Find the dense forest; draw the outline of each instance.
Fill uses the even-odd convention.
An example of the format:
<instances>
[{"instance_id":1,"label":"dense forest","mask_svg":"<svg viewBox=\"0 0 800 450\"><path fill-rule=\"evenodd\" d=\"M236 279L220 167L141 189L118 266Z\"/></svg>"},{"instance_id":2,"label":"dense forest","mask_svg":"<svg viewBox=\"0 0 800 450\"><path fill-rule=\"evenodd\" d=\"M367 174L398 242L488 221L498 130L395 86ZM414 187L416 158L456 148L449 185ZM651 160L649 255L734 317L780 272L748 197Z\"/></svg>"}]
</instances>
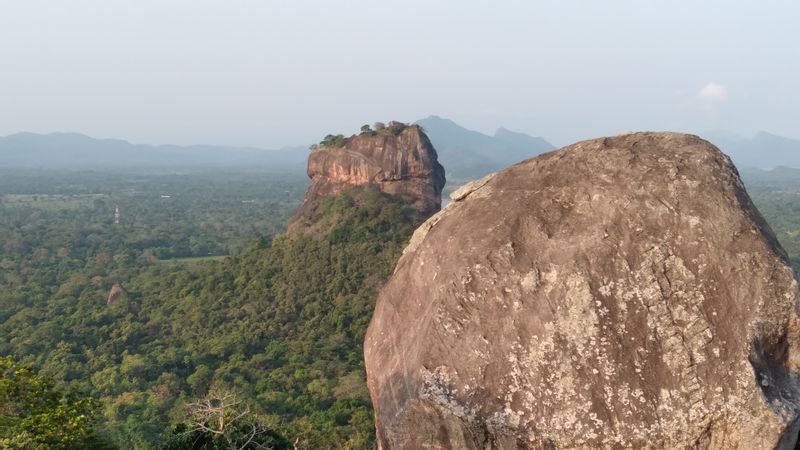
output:
<instances>
[{"instance_id":1,"label":"dense forest","mask_svg":"<svg viewBox=\"0 0 800 450\"><path fill-rule=\"evenodd\" d=\"M362 341L380 283L388 276L404 244L421 219L401 202L376 191L356 189L322 204L312 228L279 234L298 205L308 180L304 176L254 172L161 174L27 172L0 175L0 354L9 356L0 363L0 448L127 448L147 449L230 448L228 439L241 447L248 439L274 448L372 448L374 440L372 412L364 380ZM800 171L745 172L750 193L787 250L796 268L800 265ZM211 426L213 413L233 419L222 436L197 425ZM119 206L120 222L115 225L114 210ZM107 295L114 285L120 287L114 296ZM221 405L230 407L224 412L211 410ZM73 427L54 427L65 421Z\"/></svg>"},{"instance_id":2,"label":"dense forest","mask_svg":"<svg viewBox=\"0 0 800 450\"><path fill-rule=\"evenodd\" d=\"M779 167L769 171L754 169L743 170L741 175L747 187L748 192L761 213L765 218L786 251L796 272L800 273L800 169Z\"/></svg>"},{"instance_id":3,"label":"dense forest","mask_svg":"<svg viewBox=\"0 0 800 450\"><path fill-rule=\"evenodd\" d=\"M266 174L199 174L152 176L85 174L19 175L2 179L3 200L0 212L0 269L0 354L14 356L18 362L58 382L65 392L77 393L97 402L96 433L120 448L193 448L204 433L186 433L194 428L190 405L214 395L236 395L240 409L249 411L245 428L256 425L273 448L292 445L301 448L370 448L373 437L372 415L364 380L361 343L371 312L377 285L388 276L403 245L420 219L402 203L372 190L356 190L326 202L314 219L314 232L274 236L295 209L307 182L305 178ZM122 287L119 296L107 296L113 285ZM119 225L113 222L116 204L121 210Z\"/></svg>"}]
</instances>

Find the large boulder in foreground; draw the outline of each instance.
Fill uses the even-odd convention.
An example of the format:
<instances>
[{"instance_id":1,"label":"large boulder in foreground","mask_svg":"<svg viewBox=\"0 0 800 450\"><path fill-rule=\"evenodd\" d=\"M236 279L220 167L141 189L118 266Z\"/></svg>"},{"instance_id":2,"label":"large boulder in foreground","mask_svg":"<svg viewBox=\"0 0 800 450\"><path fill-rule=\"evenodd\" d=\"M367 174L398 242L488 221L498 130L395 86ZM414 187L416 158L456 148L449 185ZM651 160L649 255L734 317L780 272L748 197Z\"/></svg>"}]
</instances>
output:
<instances>
[{"instance_id":1,"label":"large boulder in foreground","mask_svg":"<svg viewBox=\"0 0 800 450\"><path fill-rule=\"evenodd\" d=\"M439 162L436 151L428 138L419 126L397 124L380 132L371 132L349 137L339 146L324 146L312 151L308 160L307 172L312 181L290 228L304 222L312 222L322 199L338 195L355 186L376 188L385 193L402 198L425 218L440 210L441 204L441 193L445 183L445 171Z\"/></svg>"},{"instance_id":2,"label":"large boulder in foreground","mask_svg":"<svg viewBox=\"0 0 800 450\"><path fill-rule=\"evenodd\" d=\"M694 136L666 133L636 133L583 142L523 162L453 193L453 202L419 228L379 298L364 344L368 383L374 406L379 445L383 450L426 448L455 449L656 448L764 449L793 448L798 432L798 324L795 313L799 288L785 254L750 199L729 159L711 144Z\"/></svg>"}]
</instances>

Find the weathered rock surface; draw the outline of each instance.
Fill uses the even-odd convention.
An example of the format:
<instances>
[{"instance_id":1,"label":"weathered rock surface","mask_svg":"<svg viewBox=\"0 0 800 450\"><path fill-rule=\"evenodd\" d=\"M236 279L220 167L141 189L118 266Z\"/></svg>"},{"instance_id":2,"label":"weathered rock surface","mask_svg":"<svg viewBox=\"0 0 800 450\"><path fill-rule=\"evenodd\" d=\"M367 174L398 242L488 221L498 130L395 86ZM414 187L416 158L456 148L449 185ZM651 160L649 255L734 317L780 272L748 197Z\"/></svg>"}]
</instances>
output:
<instances>
[{"instance_id":1,"label":"weathered rock surface","mask_svg":"<svg viewBox=\"0 0 800 450\"><path fill-rule=\"evenodd\" d=\"M295 221L301 220L313 212L320 198L338 195L344 190L353 186L373 186L388 194L403 197L412 207L428 216L441 208L441 192L445 182L445 171L438 161L436 151L420 127L412 125L404 128L399 134L386 133L364 134L350 137L344 147L324 147L314 150L309 156L307 172L311 182Z\"/></svg>"},{"instance_id":2,"label":"weathered rock surface","mask_svg":"<svg viewBox=\"0 0 800 450\"><path fill-rule=\"evenodd\" d=\"M364 343L368 384L375 408L379 447L385 449L711 448L716 449L758 449L793 448L798 432L798 324L796 313L798 286L785 254L749 198L730 160L709 143L694 136L666 133L635 133L583 142L522 162L454 193L451 204L419 228L380 296Z\"/></svg>"}]
</instances>

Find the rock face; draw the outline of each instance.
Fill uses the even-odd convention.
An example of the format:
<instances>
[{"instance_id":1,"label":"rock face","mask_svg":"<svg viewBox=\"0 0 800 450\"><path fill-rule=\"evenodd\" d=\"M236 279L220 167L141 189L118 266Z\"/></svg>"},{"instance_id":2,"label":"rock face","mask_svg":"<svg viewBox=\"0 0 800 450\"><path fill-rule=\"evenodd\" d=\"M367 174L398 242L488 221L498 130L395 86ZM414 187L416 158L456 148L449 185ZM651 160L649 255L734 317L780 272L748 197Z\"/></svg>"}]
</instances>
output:
<instances>
[{"instance_id":1,"label":"rock face","mask_svg":"<svg viewBox=\"0 0 800 450\"><path fill-rule=\"evenodd\" d=\"M445 449L664 448L761 449L794 448L798 427L798 285L783 250L750 200L730 160L709 143L694 136L666 133L637 133L579 143L517 164L453 193L453 202L419 228L380 296L365 341L366 366L380 449L440 448Z\"/></svg>"},{"instance_id":2,"label":"rock face","mask_svg":"<svg viewBox=\"0 0 800 450\"><path fill-rule=\"evenodd\" d=\"M307 173L312 180L295 220L299 220L313 210L319 198L337 195L350 186L373 186L388 194L402 197L423 214L430 215L441 208L441 192L445 182L444 170L438 161L436 152L426 135L418 126L407 126L399 134L387 133L363 134L349 138L343 147L323 147L313 151L309 156Z\"/></svg>"}]
</instances>

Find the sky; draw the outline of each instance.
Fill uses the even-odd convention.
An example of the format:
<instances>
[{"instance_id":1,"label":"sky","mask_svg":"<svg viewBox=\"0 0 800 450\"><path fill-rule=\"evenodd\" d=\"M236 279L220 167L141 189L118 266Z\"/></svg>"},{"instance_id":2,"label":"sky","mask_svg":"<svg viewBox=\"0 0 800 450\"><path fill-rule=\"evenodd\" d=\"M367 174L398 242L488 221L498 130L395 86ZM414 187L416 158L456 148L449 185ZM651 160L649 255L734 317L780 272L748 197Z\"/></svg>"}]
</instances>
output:
<instances>
[{"instance_id":1,"label":"sky","mask_svg":"<svg viewBox=\"0 0 800 450\"><path fill-rule=\"evenodd\" d=\"M492 134L500 126L545 138L559 146L582 139L637 130L671 130L697 133L724 132L749 136L760 130L800 139L800 1L663 0L389 1L153 0L0 0L0 134L66 131L143 143L244 145L271 148L316 142L327 133L353 133L363 124L391 120L410 122L433 114L449 118L469 128Z\"/></svg>"}]
</instances>

